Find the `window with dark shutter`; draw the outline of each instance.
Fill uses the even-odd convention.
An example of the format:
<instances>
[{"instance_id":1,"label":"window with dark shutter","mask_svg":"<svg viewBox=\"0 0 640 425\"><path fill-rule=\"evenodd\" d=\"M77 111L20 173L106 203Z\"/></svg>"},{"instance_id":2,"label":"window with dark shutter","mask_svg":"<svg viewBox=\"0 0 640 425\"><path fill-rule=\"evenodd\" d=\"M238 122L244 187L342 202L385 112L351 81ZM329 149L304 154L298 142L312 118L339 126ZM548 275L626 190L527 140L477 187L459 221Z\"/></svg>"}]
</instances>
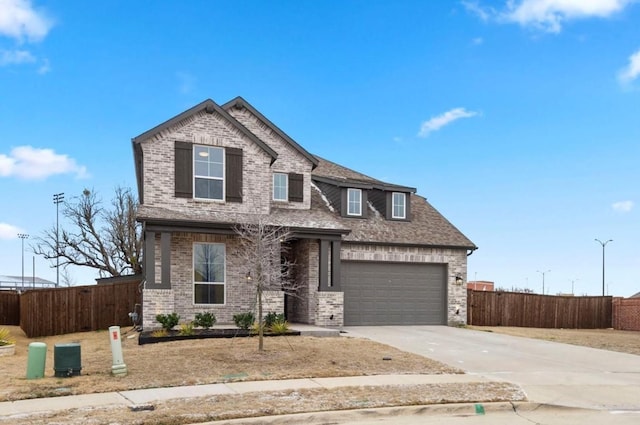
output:
<instances>
[{"instance_id":1,"label":"window with dark shutter","mask_svg":"<svg viewBox=\"0 0 640 425\"><path fill-rule=\"evenodd\" d=\"M190 143L177 141L175 143L175 196L190 198L193 196L193 167L192 146Z\"/></svg>"},{"instance_id":2,"label":"window with dark shutter","mask_svg":"<svg viewBox=\"0 0 640 425\"><path fill-rule=\"evenodd\" d=\"M303 184L304 180L304 176L302 174L290 173L288 178L289 182L289 202L303 202L304 194L303 196L304 190Z\"/></svg>"},{"instance_id":3,"label":"window with dark shutter","mask_svg":"<svg viewBox=\"0 0 640 425\"><path fill-rule=\"evenodd\" d=\"M225 186L226 202L235 202L242 203L243 174L243 154L242 149L234 148L225 148L225 160L226 164L225 177Z\"/></svg>"}]
</instances>

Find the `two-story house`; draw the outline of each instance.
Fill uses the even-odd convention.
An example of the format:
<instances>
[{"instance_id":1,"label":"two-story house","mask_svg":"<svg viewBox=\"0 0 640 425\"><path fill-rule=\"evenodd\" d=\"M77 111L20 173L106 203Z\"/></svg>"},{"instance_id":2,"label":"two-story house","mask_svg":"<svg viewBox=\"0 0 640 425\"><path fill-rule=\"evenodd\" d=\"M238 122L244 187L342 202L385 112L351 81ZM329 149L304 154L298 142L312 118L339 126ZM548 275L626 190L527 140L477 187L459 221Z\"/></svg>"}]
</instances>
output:
<instances>
[{"instance_id":1,"label":"two-story house","mask_svg":"<svg viewBox=\"0 0 640 425\"><path fill-rule=\"evenodd\" d=\"M161 313L177 312L185 320L191 320L197 312L209 311L215 314L219 323L232 323L233 314L255 310L255 293L246 280L246 267L237 256L239 242L233 226L241 222L254 222L258 214L266 223L287 228L293 237L289 242L295 264L294 275L301 288L294 297L277 291L267 294L265 310L285 313L289 321L324 326L464 323L466 319L466 292L467 256L477 247L410 187L382 182L311 154L243 99L239 97L223 105L207 100L132 139L140 205L137 218L144 226L144 260L143 325L145 329L158 327L155 316ZM204 274L202 264L208 264Z\"/></svg>"}]
</instances>

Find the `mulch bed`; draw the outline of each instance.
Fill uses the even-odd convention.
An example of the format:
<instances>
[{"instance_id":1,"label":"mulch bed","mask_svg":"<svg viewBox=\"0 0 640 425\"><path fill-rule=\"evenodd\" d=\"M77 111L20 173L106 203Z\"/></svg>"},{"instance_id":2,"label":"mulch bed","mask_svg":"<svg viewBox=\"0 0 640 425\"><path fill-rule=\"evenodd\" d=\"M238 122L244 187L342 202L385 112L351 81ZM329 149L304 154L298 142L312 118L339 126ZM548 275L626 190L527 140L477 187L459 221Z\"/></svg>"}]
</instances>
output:
<instances>
[{"instance_id":1,"label":"mulch bed","mask_svg":"<svg viewBox=\"0 0 640 425\"><path fill-rule=\"evenodd\" d=\"M257 334L251 330L247 330L231 328L215 328L213 329L195 329L193 335L181 335L179 331L175 330L169 331L166 335L158 336L154 336L152 331L144 331L140 332L138 340L139 345L164 342L185 340L215 338L224 338L247 337L257 336ZM286 331L288 332L276 334L265 331L264 335L269 337L276 336L296 336L300 335L300 331Z\"/></svg>"}]
</instances>

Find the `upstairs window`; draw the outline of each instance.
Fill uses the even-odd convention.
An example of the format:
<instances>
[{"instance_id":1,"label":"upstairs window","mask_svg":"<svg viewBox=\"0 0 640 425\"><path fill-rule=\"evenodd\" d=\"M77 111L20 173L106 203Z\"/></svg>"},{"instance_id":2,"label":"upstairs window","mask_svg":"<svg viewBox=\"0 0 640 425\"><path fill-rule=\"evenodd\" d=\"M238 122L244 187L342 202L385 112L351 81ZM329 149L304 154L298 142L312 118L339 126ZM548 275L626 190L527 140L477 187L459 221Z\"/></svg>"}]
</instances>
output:
<instances>
[{"instance_id":1,"label":"upstairs window","mask_svg":"<svg viewBox=\"0 0 640 425\"><path fill-rule=\"evenodd\" d=\"M194 243L193 248L194 304L225 304L225 245L218 243Z\"/></svg>"},{"instance_id":2,"label":"upstairs window","mask_svg":"<svg viewBox=\"0 0 640 425\"><path fill-rule=\"evenodd\" d=\"M217 200L224 200L224 174L225 176L224 167L224 148L216 147L195 145L193 149L194 153L193 159L194 163L194 198Z\"/></svg>"},{"instance_id":3,"label":"upstairs window","mask_svg":"<svg viewBox=\"0 0 640 425\"><path fill-rule=\"evenodd\" d=\"M397 219L406 219L406 193L393 192L392 197L392 218Z\"/></svg>"},{"instance_id":4,"label":"upstairs window","mask_svg":"<svg viewBox=\"0 0 640 425\"><path fill-rule=\"evenodd\" d=\"M274 173L273 178L273 201L288 201L288 175L283 173Z\"/></svg>"},{"instance_id":5,"label":"upstairs window","mask_svg":"<svg viewBox=\"0 0 640 425\"><path fill-rule=\"evenodd\" d=\"M347 191L347 215L354 216L362 216L362 192L360 189L356 189L349 188Z\"/></svg>"}]
</instances>

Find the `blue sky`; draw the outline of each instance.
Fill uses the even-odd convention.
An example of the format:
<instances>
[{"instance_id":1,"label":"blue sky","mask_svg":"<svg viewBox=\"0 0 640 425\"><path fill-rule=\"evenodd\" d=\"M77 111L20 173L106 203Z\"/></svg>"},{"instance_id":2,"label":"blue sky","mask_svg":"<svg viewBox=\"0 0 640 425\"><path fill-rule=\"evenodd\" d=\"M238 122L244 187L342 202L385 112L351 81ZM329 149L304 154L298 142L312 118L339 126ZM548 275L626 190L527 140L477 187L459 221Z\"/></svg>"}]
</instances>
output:
<instances>
[{"instance_id":1,"label":"blue sky","mask_svg":"<svg viewBox=\"0 0 640 425\"><path fill-rule=\"evenodd\" d=\"M602 292L602 246L593 239L612 240L606 247L606 293L626 297L640 291L639 213L640 187L640 2L612 0L427 1L208 1L170 2L166 1L112 2L0 0L0 195L0 275L21 275L21 242L16 233L36 236L55 224L54 193L64 192L67 199L80 195L84 188L94 189L108 202L116 186L136 187L130 139L207 98L222 104L239 94L311 152L379 179L415 188L480 248L469 257L469 280L489 280L504 288L527 287L541 293L543 273L546 293L571 292L594 295ZM25 274L31 276L35 260L36 275L55 281L55 271L48 262L31 254L25 241ZM71 268L73 283L91 283L95 272Z\"/></svg>"}]
</instances>

